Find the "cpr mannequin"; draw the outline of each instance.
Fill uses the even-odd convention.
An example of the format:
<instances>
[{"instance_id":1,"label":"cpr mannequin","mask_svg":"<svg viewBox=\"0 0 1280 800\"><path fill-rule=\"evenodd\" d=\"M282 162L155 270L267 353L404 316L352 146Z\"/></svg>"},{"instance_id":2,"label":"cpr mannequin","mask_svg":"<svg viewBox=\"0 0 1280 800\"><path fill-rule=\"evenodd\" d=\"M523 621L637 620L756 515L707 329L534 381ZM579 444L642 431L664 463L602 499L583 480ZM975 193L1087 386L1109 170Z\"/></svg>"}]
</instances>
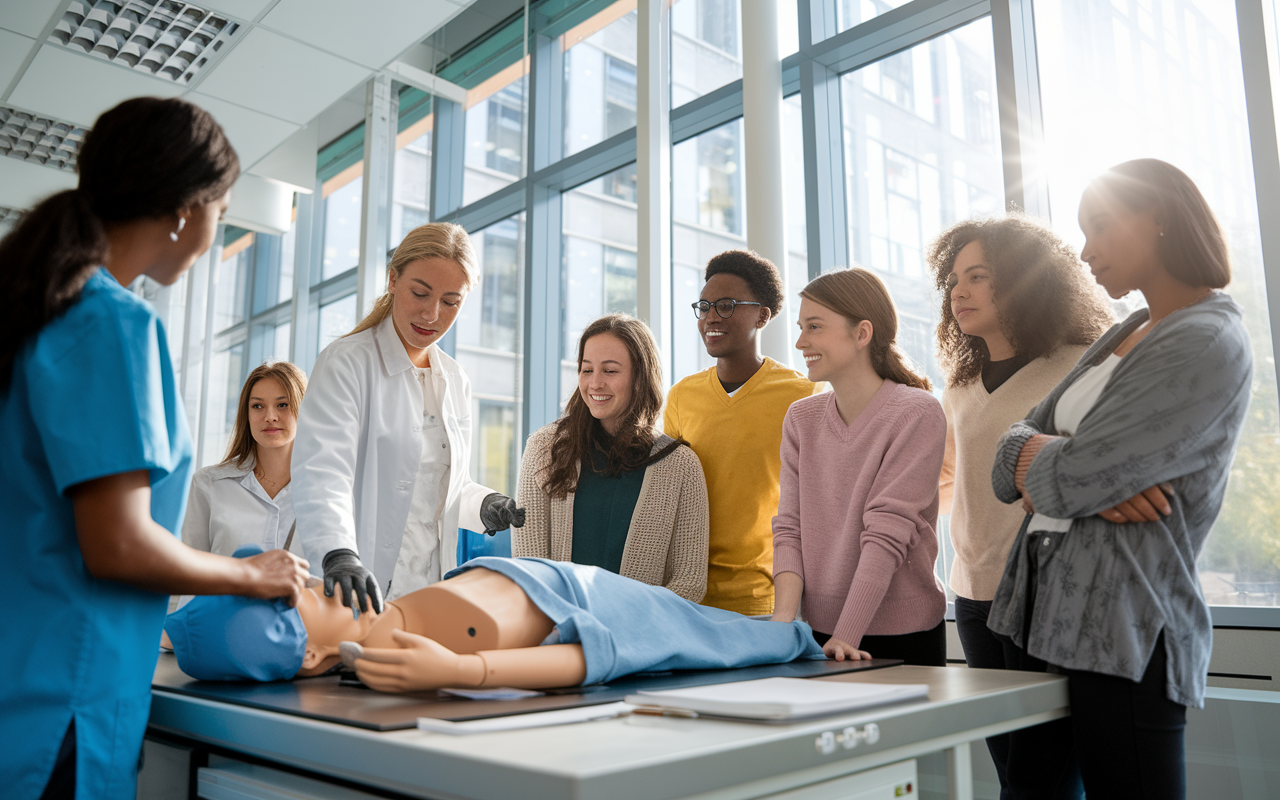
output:
<instances>
[{"instance_id":1,"label":"cpr mannequin","mask_svg":"<svg viewBox=\"0 0 1280 800\"><path fill-rule=\"evenodd\" d=\"M662 587L650 586L595 567L538 559L479 558L453 571L442 581L389 602L380 616L363 614L357 619L335 598L325 598L318 583L304 591L295 611L277 602L196 598L215 610L219 602L239 611L220 616L196 608L187 621L176 618L191 606L174 613L167 624L181 668L193 677L222 680L277 680L325 673L343 659L366 685L379 691L402 692L452 687L549 688L601 683L635 672L681 669L712 669L785 662L800 658L824 658L805 623L755 620L728 611L696 605ZM228 665L225 642L233 642L234 664ZM267 660L276 664L270 671L259 668Z\"/></svg>"},{"instance_id":2,"label":"cpr mannequin","mask_svg":"<svg viewBox=\"0 0 1280 800\"><path fill-rule=\"evenodd\" d=\"M587 670L582 644L541 644L555 629L552 621L512 579L486 568L475 568L389 602L366 636L345 642L339 647L347 663L367 687L386 692L402 692L454 687L500 686L531 689L572 686L583 683Z\"/></svg>"}]
</instances>

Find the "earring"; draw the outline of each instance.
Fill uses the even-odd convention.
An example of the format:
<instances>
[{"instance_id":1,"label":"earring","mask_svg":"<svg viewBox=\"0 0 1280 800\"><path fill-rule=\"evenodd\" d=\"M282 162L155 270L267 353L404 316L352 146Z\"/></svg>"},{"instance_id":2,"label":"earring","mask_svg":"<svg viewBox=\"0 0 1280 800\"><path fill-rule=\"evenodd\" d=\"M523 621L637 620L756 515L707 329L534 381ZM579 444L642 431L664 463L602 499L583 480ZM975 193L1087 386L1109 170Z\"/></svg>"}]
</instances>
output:
<instances>
[{"instance_id":1,"label":"earring","mask_svg":"<svg viewBox=\"0 0 1280 800\"><path fill-rule=\"evenodd\" d=\"M169 237L173 242L177 242L179 238L179 234L183 229L185 225L185 218L180 216L178 225L176 231L170 232Z\"/></svg>"},{"instance_id":2,"label":"earring","mask_svg":"<svg viewBox=\"0 0 1280 800\"><path fill-rule=\"evenodd\" d=\"M1164 231L1163 230L1158 232L1160 237L1164 237L1165 235Z\"/></svg>"}]
</instances>

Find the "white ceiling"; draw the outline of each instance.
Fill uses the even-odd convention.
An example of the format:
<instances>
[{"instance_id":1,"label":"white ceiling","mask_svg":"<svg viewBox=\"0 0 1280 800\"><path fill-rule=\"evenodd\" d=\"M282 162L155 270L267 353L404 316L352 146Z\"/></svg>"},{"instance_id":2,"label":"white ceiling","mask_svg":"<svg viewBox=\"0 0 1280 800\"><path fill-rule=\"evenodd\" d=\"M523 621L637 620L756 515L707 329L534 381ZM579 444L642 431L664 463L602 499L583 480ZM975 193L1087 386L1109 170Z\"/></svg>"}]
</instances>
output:
<instances>
[{"instance_id":1,"label":"white ceiling","mask_svg":"<svg viewBox=\"0 0 1280 800\"><path fill-rule=\"evenodd\" d=\"M127 98L137 96L182 96L210 111L224 126L247 172L285 140L447 22L474 0L381 0L361 4L346 0L209 0L195 5L227 16L241 26L226 49L188 87L47 42L46 37L71 0L0 0L0 104L87 127L103 112ZM14 178L39 174L9 169L0 182L0 206L23 207L32 200L32 191L9 185Z\"/></svg>"}]
</instances>

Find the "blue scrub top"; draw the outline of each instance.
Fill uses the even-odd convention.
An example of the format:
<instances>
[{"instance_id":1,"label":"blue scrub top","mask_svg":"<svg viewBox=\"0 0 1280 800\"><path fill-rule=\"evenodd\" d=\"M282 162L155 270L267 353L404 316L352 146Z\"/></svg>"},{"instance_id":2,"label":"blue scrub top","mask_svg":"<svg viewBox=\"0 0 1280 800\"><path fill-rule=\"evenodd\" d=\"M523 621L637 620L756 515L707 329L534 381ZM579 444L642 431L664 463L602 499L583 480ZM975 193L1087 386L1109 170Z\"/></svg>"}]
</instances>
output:
<instances>
[{"instance_id":1,"label":"blue scrub top","mask_svg":"<svg viewBox=\"0 0 1280 800\"><path fill-rule=\"evenodd\" d=\"M91 576L81 558L68 488L100 477L141 470L150 471L152 519L175 535L180 531L192 469L192 447L161 322L148 302L124 289L104 268L93 272L76 304L24 343L15 362L9 389L0 393L0 438L7 450L0 462L0 551L5 554L3 572L6 597L18 607L10 616L5 657L9 668L0 688L0 785L6 798L38 798L49 778L61 740L75 718L77 798L134 798L139 753L149 711L150 687L168 597Z\"/></svg>"}]
</instances>

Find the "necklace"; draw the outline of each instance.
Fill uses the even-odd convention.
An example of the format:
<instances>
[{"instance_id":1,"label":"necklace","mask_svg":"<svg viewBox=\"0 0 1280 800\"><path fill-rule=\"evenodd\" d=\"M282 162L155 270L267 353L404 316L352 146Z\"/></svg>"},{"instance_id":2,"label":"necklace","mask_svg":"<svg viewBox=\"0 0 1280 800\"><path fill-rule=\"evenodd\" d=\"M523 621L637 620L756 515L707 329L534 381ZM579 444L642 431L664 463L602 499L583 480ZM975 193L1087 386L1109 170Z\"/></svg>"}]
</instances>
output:
<instances>
[{"instance_id":1,"label":"necklace","mask_svg":"<svg viewBox=\"0 0 1280 800\"><path fill-rule=\"evenodd\" d=\"M280 484L266 477L264 472L259 472L258 468L255 467L254 471L255 477L257 477L260 482L264 481L271 484L273 487L281 485Z\"/></svg>"},{"instance_id":2,"label":"necklace","mask_svg":"<svg viewBox=\"0 0 1280 800\"><path fill-rule=\"evenodd\" d=\"M1213 294L1214 290L1211 288L1206 288L1189 302L1175 309L1162 317L1161 320L1162 320L1171 314L1199 303L1206 299Z\"/></svg>"}]
</instances>

